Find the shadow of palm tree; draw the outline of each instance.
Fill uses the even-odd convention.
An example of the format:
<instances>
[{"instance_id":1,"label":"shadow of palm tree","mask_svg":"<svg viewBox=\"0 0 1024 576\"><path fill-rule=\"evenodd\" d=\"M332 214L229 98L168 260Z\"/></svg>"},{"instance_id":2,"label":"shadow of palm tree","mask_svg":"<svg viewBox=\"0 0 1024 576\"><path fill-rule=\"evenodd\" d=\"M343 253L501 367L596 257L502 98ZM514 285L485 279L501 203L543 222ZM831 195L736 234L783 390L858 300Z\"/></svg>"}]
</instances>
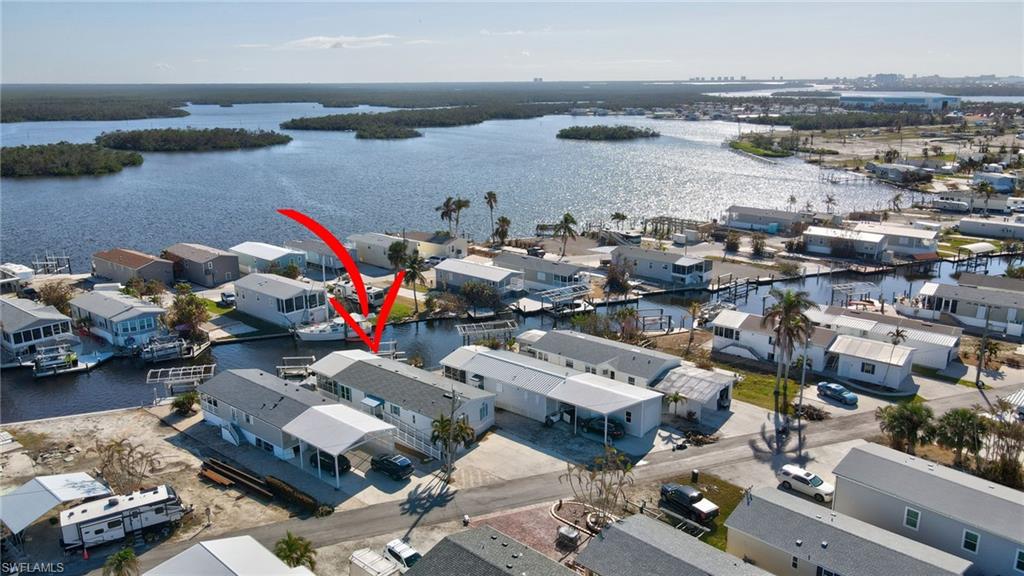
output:
<instances>
[{"instance_id":1,"label":"shadow of palm tree","mask_svg":"<svg viewBox=\"0 0 1024 576\"><path fill-rule=\"evenodd\" d=\"M435 476L429 483L417 486L409 492L405 500L400 503L400 510L402 515L415 516L415 520L405 533L402 539L408 539L413 531L423 518L433 510L437 508L443 508L453 501L458 491L443 483L439 476Z\"/></svg>"},{"instance_id":2,"label":"shadow of palm tree","mask_svg":"<svg viewBox=\"0 0 1024 576\"><path fill-rule=\"evenodd\" d=\"M768 429L766 424L762 424L759 437L748 441L752 456L759 462L770 465L771 469L776 472L783 466L787 464L795 464L804 468L816 459L804 451L806 441L804 430L806 424L800 426L792 425L790 434L777 438L773 430ZM779 448L777 452L776 448L777 444Z\"/></svg>"}]
</instances>

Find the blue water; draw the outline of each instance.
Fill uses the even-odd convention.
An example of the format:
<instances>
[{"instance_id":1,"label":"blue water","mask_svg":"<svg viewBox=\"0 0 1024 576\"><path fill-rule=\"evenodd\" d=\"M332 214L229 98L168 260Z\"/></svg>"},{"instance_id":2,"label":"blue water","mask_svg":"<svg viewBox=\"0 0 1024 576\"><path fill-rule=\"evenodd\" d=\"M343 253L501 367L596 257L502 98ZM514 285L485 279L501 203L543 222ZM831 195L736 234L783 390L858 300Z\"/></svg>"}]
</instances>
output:
<instances>
[{"instance_id":1,"label":"blue water","mask_svg":"<svg viewBox=\"0 0 1024 576\"><path fill-rule=\"evenodd\" d=\"M892 192L881 184L842 189L818 182L818 169L795 158L773 165L743 157L720 147L723 140L738 133L736 123L659 121L642 118L579 118L550 116L531 120L494 121L472 126L423 130L425 137L400 141L357 140L352 133L289 131L294 140L287 145L257 150L196 153L145 153L145 163L115 175L74 178L5 179L0 184L0 261L26 262L42 250L68 251L78 271L88 270L91 253L117 246L156 252L176 242L197 242L223 248L248 240L279 242L304 234L297 226L274 212L285 206L308 212L341 236L368 230L445 229L433 208L449 196L465 196L474 203L461 217L465 231L479 239L489 234L490 216L481 198L486 190L495 190L500 198L496 214L510 217L514 234L531 233L537 221L552 221L568 210L581 222L604 220L616 210L635 218L663 214L692 218L715 218L732 203L784 208L790 194L821 206L827 192L836 193L841 211L885 206ZM66 141L87 142L106 130L156 127L213 126L273 129L284 119L353 109L326 110L316 104L255 104L230 107L189 106L190 117L116 122L53 122L0 124L0 140L4 146ZM663 137L629 142L582 142L555 139L556 131L569 125L619 122L656 128Z\"/></svg>"}]
</instances>

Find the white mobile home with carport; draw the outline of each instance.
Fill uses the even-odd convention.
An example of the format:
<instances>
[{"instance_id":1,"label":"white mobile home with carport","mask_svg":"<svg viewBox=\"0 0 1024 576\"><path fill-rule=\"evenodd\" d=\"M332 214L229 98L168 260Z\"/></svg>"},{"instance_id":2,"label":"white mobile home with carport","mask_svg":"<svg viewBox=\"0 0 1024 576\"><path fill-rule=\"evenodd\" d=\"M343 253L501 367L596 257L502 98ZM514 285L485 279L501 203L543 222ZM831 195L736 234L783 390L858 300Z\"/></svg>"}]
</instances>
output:
<instances>
[{"instance_id":1,"label":"white mobile home with carport","mask_svg":"<svg viewBox=\"0 0 1024 576\"><path fill-rule=\"evenodd\" d=\"M161 331L160 317L166 312L161 306L115 291L105 291L95 290L79 295L70 301L71 314L74 319L87 323L90 331L115 346L126 347L143 345Z\"/></svg>"},{"instance_id":2,"label":"white mobile home with carport","mask_svg":"<svg viewBox=\"0 0 1024 576\"><path fill-rule=\"evenodd\" d=\"M436 287L443 290L452 291L460 291L467 282L476 282L494 288L499 297L503 298L514 292L521 291L523 287L523 273L516 270L482 264L462 259L447 259L434 267Z\"/></svg>"},{"instance_id":3,"label":"white mobile home with carport","mask_svg":"<svg viewBox=\"0 0 1024 576\"><path fill-rule=\"evenodd\" d=\"M913 364L944 370L952 362L958 361L962 332L961 328L932 323L914 319L853 310L834 306L822 307L822 313L811 320L829 328L837 333L889 343L898 329L905 338L900 345L915 349Z\"/></svg>"},{"instance_id":4,"label":"white mobile home with carport","mask_svg":"<svg viewBox=\"0 0 1024 576\"><path fill-rule=\"evenodd\" d=\"M734 310L723 310L708 325L714 334L712 343L714 352L765 362L775 362L776 356L774 331L770 327L762 325L763 316ZM808 368L821 372L826 365L826 351L835 338L836 332L816 325L806 348L806 355L809 361ZM805 354L804 345L798 344L794 349L793 360Z\"/></svg>"},{"instance_id":5,"label":"white mobile home with carport","mask_svg":"<svg viewBox=\"0 0 1024 576\"><path fill-rule=\"evenodd\" d=\"M524 274L524 285L526 289L545 290L573 285L583 282L583 274L585 267L570 263L509 252L503 252L494 257L493 261L494 265L507 269L519 271Z\"/></svg>"},{"instance_id":6,"label":"white mobile home with carport","mask_svg":"<svg viewBox=\"0 0 1024 576\"><path fill-rule=\"evenodd\" d=\"M669 371L653 388L667 398L678 392L685 400L678 405L664 406L664 414L685 415L692 411L697 420L728 410L731 403L733 385L738 381L735 374L720 369L704 370L689 362L683 362L681 365Z\"/></svg>"},{"instance_id":7,"label":"white mobile home with carport","mask_svg":"<svg viewBox=\"0 0 1024 576\"><path fill-rule=\"evenodd\" d=\"M662 393L650 389L621 383L590 373L582 373L568 377L548 394L549 398L560 402L560 409L565 406L574 407L574 431L581 418L602 417L606 424L609 419L616 419L622 424L627 435L642 437L659 426L661 419ZM605 443L607 443L607 426L605 426Z\"/></svg>"}]
</instances>

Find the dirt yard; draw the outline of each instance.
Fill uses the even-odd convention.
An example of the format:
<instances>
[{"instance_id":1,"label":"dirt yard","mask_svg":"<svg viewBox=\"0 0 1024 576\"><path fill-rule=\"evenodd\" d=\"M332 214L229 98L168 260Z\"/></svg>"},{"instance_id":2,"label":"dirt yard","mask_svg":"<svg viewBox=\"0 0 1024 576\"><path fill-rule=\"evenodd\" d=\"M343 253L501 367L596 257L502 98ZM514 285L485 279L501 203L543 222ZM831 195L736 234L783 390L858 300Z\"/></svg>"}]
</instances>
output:
<instances>
[{"instance_id":1,"label":"dirt yard","mask_svg":"<svg viewBox=\"0 0 1024 576\"><path fill-rule=\"evenodd\" d=\"M201 531L203 538L238 529L280 521L290 517L287 510L255 500L235 490L220 488L199 479L201 448L145 410L135 409L97 415L68 417L7 426L2 429L11 433L25 449L6 453L0 458L3 474L0 480L0 492L6 493L36 476L74 472L85 472L97 477L98 456L91 450L97 443L127 438L158 456L159 462L148 479L149 484L170 484L177 492L185 505L194 507L194 513L187 517L180 529L171 536L171 540L187 540ZM36 559L62 555L58 544L59 530L48 522L58 514L53 511L26 531L26 550ZM207 528L205 511L208 506L212 515L213 524Z\"/></svg>"}]
</instances>

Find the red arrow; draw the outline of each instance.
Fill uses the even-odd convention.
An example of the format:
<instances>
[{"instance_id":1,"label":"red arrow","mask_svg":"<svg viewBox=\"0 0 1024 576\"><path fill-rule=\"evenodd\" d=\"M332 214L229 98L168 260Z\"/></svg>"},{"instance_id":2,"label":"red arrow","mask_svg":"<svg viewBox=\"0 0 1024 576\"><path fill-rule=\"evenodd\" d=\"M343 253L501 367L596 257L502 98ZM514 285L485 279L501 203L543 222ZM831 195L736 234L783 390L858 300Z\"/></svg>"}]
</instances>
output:
<instances>
[{"instance_id":1,"label":"red arrow","mask_svg":"<svg viewBox=\"0 0 1024 576\"><path fill-rule=\"evenodd\" d=\"M369 306L367 293L357 266L341 242L323 226L309 216L292 209L279 209L279 213L296 221L311 231L328 245L341 262L348 273L360 302L364 317L369 317ZM346 323L374 353L378 353L383 332L389 313L395 302L405 274L405 271L398 271L377 316L373 339L369 337L362 328L337 299L332 296L329 300L337 313L343 317Z\"/></svg>"}]
</instances>

